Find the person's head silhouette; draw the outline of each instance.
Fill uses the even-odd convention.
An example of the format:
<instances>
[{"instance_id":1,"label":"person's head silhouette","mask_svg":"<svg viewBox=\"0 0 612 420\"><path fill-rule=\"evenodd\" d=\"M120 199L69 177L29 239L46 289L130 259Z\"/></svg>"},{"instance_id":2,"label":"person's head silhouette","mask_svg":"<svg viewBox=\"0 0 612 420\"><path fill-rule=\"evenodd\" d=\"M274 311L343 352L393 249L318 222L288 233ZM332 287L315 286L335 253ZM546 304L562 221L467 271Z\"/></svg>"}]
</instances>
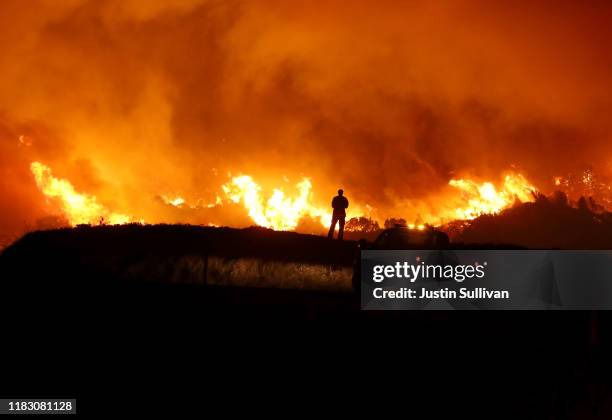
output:
<instances>
[{"instance_id":1,"label":"person's head silhouette","mask_svg":"<svg viewBox=\"0 0 612 420\"><path fill-rule=\"evenodd\" d=\"M338 195L341 196L343 195L343 190L341 189L338 190Z\"/></svg>"}]
</instances>

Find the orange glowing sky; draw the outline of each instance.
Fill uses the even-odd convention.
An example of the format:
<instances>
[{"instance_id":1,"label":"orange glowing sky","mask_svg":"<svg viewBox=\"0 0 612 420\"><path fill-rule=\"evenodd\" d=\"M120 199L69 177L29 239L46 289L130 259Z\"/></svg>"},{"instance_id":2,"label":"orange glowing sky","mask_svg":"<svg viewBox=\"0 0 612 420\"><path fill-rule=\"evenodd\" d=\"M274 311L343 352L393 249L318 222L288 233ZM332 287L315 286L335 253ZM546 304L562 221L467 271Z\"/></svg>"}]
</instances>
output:
<instances>
[{"instance_id":1,"label":"orange glowing sky","mask_svg":"<svg viewBox=\"0 0 612 420\"><path fill-rule=\"evenodd\" d=\"M344 188L352 203L381 220L393 216L414 220L425 215L445 214L461 205L461 196L448 181L460 178L503 185L507 171L519 173L544 192L553 188L553 177L592 166L603 178L612 176L612 99L612 4L605 2L416 1L400 6L397 1L355 2L258 1L38 0L4 0L0 14L0 236L21 233L48 215L57 214L57 203L44 198L30 169L32 162L44 162L59 179L69 180L75 191L94 197L99 205L115 213L149 221L250 225L249 214L239 205L213 206L226 184L239 175L249 175L268 193L280 188L290 197L300 197L296 186L306 177L312 184L310 204L325 209L338 186ZM169 206L161 197L178 197L200 206Z\"/></svg>"}]
</instances>

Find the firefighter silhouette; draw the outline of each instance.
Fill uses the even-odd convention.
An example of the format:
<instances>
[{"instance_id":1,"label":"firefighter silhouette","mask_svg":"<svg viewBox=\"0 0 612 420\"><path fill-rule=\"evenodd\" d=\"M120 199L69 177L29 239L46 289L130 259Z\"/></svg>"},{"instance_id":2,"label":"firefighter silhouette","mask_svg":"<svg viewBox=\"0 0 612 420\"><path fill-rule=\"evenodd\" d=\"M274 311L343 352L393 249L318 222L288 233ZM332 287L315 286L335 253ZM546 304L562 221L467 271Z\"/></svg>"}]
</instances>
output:
<instances>
[{"instance_id":1,"label":"firefighter silhouette","mask_svg":"<svg viewBox=\"0 0 612 420\"><path fill-rule=\"evenodd\" d=\"M346 214L346 209L349 205L347 198L343 196L343 190L339 188L338 192L338 196L334 197L331 204L333 209L333 212L331 224L328 234L328 238L333 238L335 228L337 223L339 226L338 240L343 240L343 236Z\"/></svg>"}]
</instances>

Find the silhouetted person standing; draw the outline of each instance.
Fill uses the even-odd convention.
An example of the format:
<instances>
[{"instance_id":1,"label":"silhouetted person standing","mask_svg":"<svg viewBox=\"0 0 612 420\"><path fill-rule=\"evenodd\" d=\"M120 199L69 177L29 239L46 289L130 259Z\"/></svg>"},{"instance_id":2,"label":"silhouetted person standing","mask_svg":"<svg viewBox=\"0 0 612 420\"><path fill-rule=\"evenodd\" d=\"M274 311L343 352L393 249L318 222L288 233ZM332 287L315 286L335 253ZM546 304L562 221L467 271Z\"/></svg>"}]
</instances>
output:
<instances>
[{"instance_id":1,"label":"silhouetted person standing","mask_svg":"<svg viewBox=\"0 0 612 420\"><path fill-rule=\"evenodd\" d=\"M341 240L343 239L343 235L346 215L346 209L349 205L347 198L343 196L343 190L339 188L338 192L338 196L334 197L332 201L333 214L330 229L328 234L328 238L333 238L335 228L337 223L339 224L339 228L338 239Z\"/></svg>"}]
</instances>

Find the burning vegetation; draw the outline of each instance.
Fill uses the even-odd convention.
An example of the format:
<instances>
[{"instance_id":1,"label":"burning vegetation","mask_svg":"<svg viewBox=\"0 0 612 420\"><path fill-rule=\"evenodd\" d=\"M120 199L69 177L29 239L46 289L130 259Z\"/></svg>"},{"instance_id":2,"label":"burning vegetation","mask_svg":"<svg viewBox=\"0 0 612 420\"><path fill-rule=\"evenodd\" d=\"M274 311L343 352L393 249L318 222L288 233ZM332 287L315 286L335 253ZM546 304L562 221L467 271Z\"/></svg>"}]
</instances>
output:
<instances>
[{"instance_id":1,"label":"burning vegetation","mask_svg":"<svg viewBox=\"0 0 612 420\"><path fill-rule=\"evenodd\" d=\"M573 194L585 192L598 193L597 197L605 197L610 188L599 180L593 172L588 171L574 183L575 177L555 178L556 191L547 197L519 173L507 173L497 185L489 181L477 182L468 178L451 179L445 201L456 206L440 205L438 213L420 214L415 222L403 217L389 217L382 221L371 215L380 214L376 209L359 203L351 204L351 216L346 225L347 232L368 237L377 233L380 229L403 225L410 229L423 230L429 225L436 226L449 233L455 241L516 243L531 246L545 246L547 239L554 238L552 243L585 247L584 242L572 237L568 241L551 233L540 238L516 220L522 218L541 227L551 223L558 227L567 222L573 226L582 225L581 232L590 232L594 246L603 246L607 239L599 239L600 225L608 229L612 220L604 205L591 196L572 199L563 189ZM329 226L331 212L326 206L316 204L311 180L305 177L294 186L294 195L280 187L267 191L250 176L239 174L220 186L214 201L209 202L199 199L191 202L179 195L159 195L164 204L181 212L224 211L227 207L238 208L247 218L247 223L276 230L291 230L321 233ZM101 203L94 195L76 191L69 180L54 177L50 168L39 162L33 162L30 168L37 187L58 215L48 227L56 227L60 219L69 225L145 223L141 217L117 212ZM317 227L304 228L304 220L312 221ZM218 226L203 218L201 225ZM146 220L147 224L163 222L159 220ZM46 224L39 222L37 228L44 229ZM499 225L503 220L508 224L505 228ZM229 220L226 225L233 225Z\"/></svg>"},{"instance_id":2,"label":"burning vegetation","mask_svg":"<svg viewBox=\"0 0 612 420\"><path fill-rule=\"evenodd\" d=\"M492 182L486 182L479 184L469 180L461 179L449 181L449 185L462 191L462 197L466 203L465 207L455 209L455 219L462 220L470 220L484 214L495 214L517 202L525 202L534 201L534 194L536 190L522 175L518 174L504 176L503 185L498 190Z\"/></svg>"},{"instance_id":3,"label":"burning vegetation","mask_svg":"<svg viewBox=\"0 0 612 420\"><path fill-rule=\"evenodd\" d=\"M166 204L180 209L185 207L195 209L199 207L211 208L227 206L231 203L242 206L252 222L256 225L277 230L295 230L302 219L308 218L315 220L324 228L330 224L331 212L327 207L314 205L311 181L307 178L302 179L295 187L297 193L293 196L286 193L280 188L274 188L269 195L264 194L260 185L255 182L251 176L239 175L222 185L214 203L203 205L199 199L196 204L189 204L182 196L159 196ZM468 179L451 179L448 184L457 192L451 201L459 203L458 207L440 214L419 215L419 223L405 223L405 219L386 219L389 220L401 220L408 228L423 230L426 224L435 224L441 220L470 220L485 214L497 214L502 210L518 202L529 202L535 199L536 190L521 174L508 174L499 188L490 182L478 183ZM144 223L143 219L112 211L100 203L95 196L77 192L69 180L54 177L50 168L39 162L33 162L30 167L37 186L44 196L54 204L71 225L88 224L124 224L136 221ZM348 231L371 232L379 229L379 222L363 212L361 205L355 204L351 209L354 216L346 226ZM146 221L152 223L159 222L154 220Z\"/></svg>"},{"instance_id":4,"label":"burning vegetation","mask_svg":"<svg viewBox=\"0 0 612 420\"><path fill-rule=\"evenodd\" d=\"M612 184L608 180L603 178L590 167L582 171L569 173L565 176L554 176L554 189L562 192L569 197L575 198L583 197L597 204L597 206L592 206L594 211L600 212L606 210L612 210Z\"/></svg>"},{"instance_id":5,"label":"burning vegetation","mask_svg":"<svg viewBox=\"0 0 612 420\"><path fill-rule=\"evenodd\" d=\"M311 193L312 185L309 179L305 178L296 185L298 193L296 197L287 197L283 190L275 188L267 200L261 195L261 188L249 175L243 175L234 178L222 187L225 194L232 202L242 204L248 212L250 217L257 225L278 230L294 230L301 218L307 216L319 220L323 226L329 225L331 218L331 212L311 204Z\"/></svg>"},{"instance_id":6,"label":"burning vegetation","mask_svg":"<svg viewBox=\"0 0 612 420\"><path fill-rule=\"evenodd\" d=\"M71 225L86 224L102 224L106 222L109 224L125 224L131 222L131 217L110 211L97 201L96 197L86 194L76 192L73 186L68 180L55 178L52 173L50 168L39 162L32 162L31 169L37 186L46 198L57 200L57 204Z\"/></svg>"}]
</instances>

